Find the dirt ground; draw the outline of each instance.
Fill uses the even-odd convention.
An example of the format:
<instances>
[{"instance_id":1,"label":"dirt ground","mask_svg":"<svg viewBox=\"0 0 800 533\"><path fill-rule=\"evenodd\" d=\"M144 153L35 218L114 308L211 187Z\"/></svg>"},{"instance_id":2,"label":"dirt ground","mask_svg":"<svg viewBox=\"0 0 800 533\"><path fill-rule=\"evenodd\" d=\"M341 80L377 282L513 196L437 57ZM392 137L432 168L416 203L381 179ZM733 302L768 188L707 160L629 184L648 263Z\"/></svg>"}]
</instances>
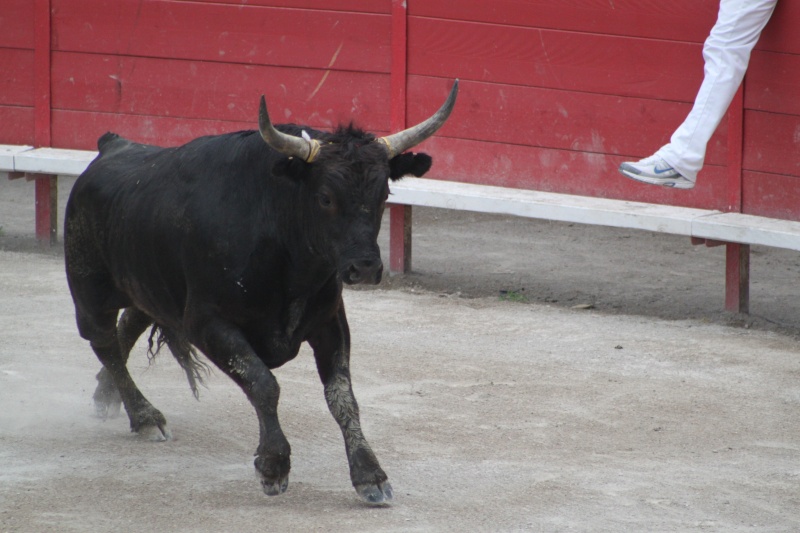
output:
<instances>
[{"instance_id":1,"label":"dirt ground","mask_svg":"<svg viewBox=\"0 0 800 533\"><path fill-rule=\"evenodd\" d=\"M641 232L421 209L414 212L414 274L389 277L375 290L347 290L345 297L353 336L352 373L365 433L394 486L395 502L379 509L361 504L350 485L342 437L327 409L309 350L275 373L282 387L280 418L294 452L288 493L273 499L262 494L251 465L259 431L253 410L237 387L220 372L211 373L198 401L193 398L178 365L166 355L149 364L143 346L136 348L129 367L143 392L167 416L174 439L165 443L145 442L129 432L126 416L105 421L94 417L91 398L99 363L77 334L59 250L40 251L33 241L33 185L0 180L0 532L253 531L706 531L800 531L800 256L767 248L753 250L750 318L723 313L724 250L691 246L685 239ZM71 181L61 180L62 205Z\"/></svg>"}]
</instances>

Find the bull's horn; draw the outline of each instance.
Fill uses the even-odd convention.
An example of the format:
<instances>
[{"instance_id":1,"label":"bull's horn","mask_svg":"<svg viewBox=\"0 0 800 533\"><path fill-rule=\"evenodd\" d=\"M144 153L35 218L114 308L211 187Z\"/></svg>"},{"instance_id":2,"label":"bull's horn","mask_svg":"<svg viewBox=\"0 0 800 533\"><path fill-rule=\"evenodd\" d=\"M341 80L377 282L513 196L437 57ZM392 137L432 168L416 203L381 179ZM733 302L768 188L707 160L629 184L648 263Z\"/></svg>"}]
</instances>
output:
<instances>
[{"instance_id":1,"label":"bull's horn","mask_svg":"<svg viewBox=\"0 0 800 533\"><path fill-rule=\"evenodd\" d=\"M320 143L314 139L305 139L301 137L285 134L274 128L269 117L266 106L265 97L261 96L259 111L259 128L261 136L268 145L282 154L292 157L297 157L302 159L309 163L313 162L320 150Z\"/></svg>"},{"instance_id":2,"label":"bull's horn","mask_svg":"<svg viewBox=\"0 0 800 533\"><path fill-rule=\"evenodd\" d=\"M445 122L448 118L454 106L457 97L459 80L456 79L446 101L436 113L426 120L412 127L402 131L379 139L386 147L390 159L423 142L435 133Z\"/></svg>"}]
</instances>

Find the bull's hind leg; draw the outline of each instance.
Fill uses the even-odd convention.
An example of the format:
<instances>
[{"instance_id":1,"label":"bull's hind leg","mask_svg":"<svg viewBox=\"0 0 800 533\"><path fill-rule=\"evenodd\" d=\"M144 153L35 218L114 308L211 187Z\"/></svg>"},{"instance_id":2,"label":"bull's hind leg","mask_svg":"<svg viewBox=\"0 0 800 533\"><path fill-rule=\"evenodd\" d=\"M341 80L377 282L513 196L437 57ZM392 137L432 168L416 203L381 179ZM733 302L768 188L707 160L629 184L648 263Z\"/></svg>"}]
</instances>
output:
<instances>
[{"instance_id":1,"label":"bull's hind leg","mask_svg":"<svg viewBox=\"0 0 800 533\"><path fill-rule=\"evenodd\" d=\"M102 376L101 385L110 378L110 382L117 389L128 415L132 431L152 440L162 441L171 438L165 418L161 412L154 408L139 390L127 370L127 351L124 355L118 334L116 319L117 311L92 314L79 312L77 317L79 329L82 336L90 341L91 347L104 367L105 372L101 371Z\"/></svg>"},{"instance_id":2,"label":"bull's hind leg","mask_svg":"<svg viewBox=\"0 0 800 533\"><path fill-rule=\"evenodd\" d=\"M137 309L132 307L125 310L121 316L117 325L117 336L120 346L120 356L126 364L131 350L139 337L152 324L152 320L148 315ZM122 403L122 399L109 371L104 365L96 376L98 384L93 397L97 415L104 419L108 417L114 418L118 416Z\"/></svg>"},{"instance_id":3,"label":"bull's hind leg","mask_svg":"<svg viewBox=\"0 0 800 533\"><path fill-rule=\"evenodd\" d=\"M75 305L77 324L81 337L89 341L94 352L105 368L98 376L99 386L95 396L103 406L98 409L107 413L115 400L114 387L128 412L131 428L135 432L150 434L158 440L166 440L169 436L164 416L150 404L137 388L126 367L128 353L132 344L129 339L141 327L140 323L128 327L123 325L123 342L128 341L127 347L123 351L117 329L117 317L119 309L131 307L132 303L127 295L119 291L105 264L104 253L95 238L93 223L89 215L90 210L82 211L75 195L80 188L74 189L66 209L64 240L66 273L71 294ZM144 318L134 315L134 322L141 322Z\"/></svg>"},{"instance_id":4,"label":"bull's hind leg","mask_svg":"<svg viewBox=\"0 0 800 533\"><path fill-rule=\"evenodd\" d=\"M361 430L359 408L352 390L349 367L350 336L343 305L334 319L308 341L313 349L319 374L323 384L325 397L330 411L341 429L344 439L352 483L358 495L370 504L385 504L393 499L393 492L387 476L380 466L378 461Z\"/></svg>"}]
</instances>

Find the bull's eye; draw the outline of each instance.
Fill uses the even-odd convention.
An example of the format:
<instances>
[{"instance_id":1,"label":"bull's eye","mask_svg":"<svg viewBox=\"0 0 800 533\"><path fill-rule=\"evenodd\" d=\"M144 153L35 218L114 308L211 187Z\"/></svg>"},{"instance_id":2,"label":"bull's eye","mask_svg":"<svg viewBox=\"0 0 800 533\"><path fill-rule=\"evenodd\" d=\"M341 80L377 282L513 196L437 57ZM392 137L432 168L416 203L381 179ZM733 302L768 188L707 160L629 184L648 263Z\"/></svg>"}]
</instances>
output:
<instances>
[{"instance_id":1,"label":"bull's eye","mask_svg":"<svg viewBox=\"0 0 800 533\"><path fill-rule=\"evenodd\" d=\"M321 207L328 209L332 207L333 203L332 199L331 199L330 195L324 192L320 192L317 196L318 196L318 201Z\"/></svg>"}]
</instances>

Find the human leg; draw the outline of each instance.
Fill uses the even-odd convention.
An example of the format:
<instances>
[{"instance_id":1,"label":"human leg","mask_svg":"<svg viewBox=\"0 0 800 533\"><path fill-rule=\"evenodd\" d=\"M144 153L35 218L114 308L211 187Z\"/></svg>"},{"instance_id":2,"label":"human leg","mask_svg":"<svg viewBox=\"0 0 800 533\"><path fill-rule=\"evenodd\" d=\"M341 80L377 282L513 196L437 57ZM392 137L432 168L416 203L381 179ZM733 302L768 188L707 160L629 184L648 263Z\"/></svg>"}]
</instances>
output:
<instances>
[{"instance_id":1,"label":"human leg","mask_svg":"<svg viewBox=\"0 0 800 533\"><path fill-rule=\"evenodd\" d=\"M692 188L704 163L707 144L726 112L741 83L748 65L751 52L774 9L778 0L721 0L718 19L705 43L703 53L705 61L704 78L691 111L684 121L672 135L670 143L658 150L655 155L635 163L631 162L623 163L619 170L626 176L640 181L680 188Z\"/></svg>"},{"instance_id":2,"label":"human leg","mask_svg":"<svg viewBox=\"0 0 800 533\"><path fill-rule=\"evenodd\" d=\"M717 21L705 43L703 53L705 61L704 78L692 108L686 119L673 134L670 143L658 151L658 155L689 180L694 182L704 162L707 144L724 116L744 77L752 51L778 0L722 0Z\"/></svg>"}]
</instances>

